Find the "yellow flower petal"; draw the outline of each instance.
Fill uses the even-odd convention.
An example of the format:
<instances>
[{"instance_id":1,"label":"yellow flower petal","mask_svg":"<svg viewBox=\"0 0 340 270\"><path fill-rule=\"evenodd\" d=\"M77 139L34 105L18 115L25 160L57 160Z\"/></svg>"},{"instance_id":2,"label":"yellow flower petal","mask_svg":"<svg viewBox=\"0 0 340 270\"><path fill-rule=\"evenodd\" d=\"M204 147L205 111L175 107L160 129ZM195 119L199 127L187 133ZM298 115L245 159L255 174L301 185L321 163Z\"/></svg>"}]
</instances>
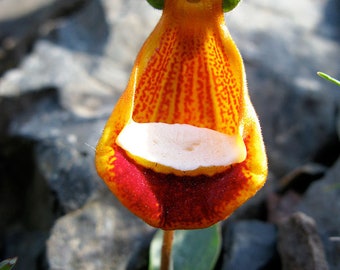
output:
<instances>
[{"instance_id":1,"label":"yellow flower petal","mask_svg":"<svg viewBox=\"0 0 340 270\"><path fill-rule=\"evenodd\" d=\"M162 16L158 24L143 46L136 60L127 88L118 102L106 125L96 150L96 164L98 172L112 191L127 208L153 226L165 229L187 229L207 227L227 217L261 188L266 180L267 172L267 161L259 123L248 95L242 59L224 23L222 8L222 0L174 0L166 1ZM127 152L117 144L117 137L131 122L142 123L162 123L168 125L189 125L195 128L203 128L229 136L241 138L246 149L246 158L227 167L221 172L217 167L208 173L204 172L196 176L182 176L184 169L175 175L173 171L169 171L169 166L162 166L158 172L153 166L147 165L148 159L138 163L138 155Z\"/></svg>"}]
</instances>

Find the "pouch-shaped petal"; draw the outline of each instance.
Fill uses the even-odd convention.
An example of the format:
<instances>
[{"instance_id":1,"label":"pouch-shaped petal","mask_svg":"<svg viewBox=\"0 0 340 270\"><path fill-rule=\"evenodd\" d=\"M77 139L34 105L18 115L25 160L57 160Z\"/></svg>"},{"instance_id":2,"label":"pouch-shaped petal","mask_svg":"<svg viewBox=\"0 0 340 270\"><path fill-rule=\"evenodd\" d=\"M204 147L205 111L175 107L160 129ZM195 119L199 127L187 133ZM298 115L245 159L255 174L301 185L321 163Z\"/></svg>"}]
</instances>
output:
<instances>
[{"instance_id":1,"label":"pouch-shaped petal","mask_svg":"<svg viewBox=\"0 0 340 270\"><path fill-rule=\"evenodd\" d=\"M154 30L144 44L137 58L127 87L108 120L96 151L96 166L98 172L110 189L127 208L150 225L164 229L186 229L205 228L227 217L261 188L265 181L267 173L267 162L259 122L249 98L242 59L225 25L222 7L222 0L202 0L198 1L178 0L166 1L162 17ZM193 146L196 138L203 147L194 152L192 158L188 155L186 145ZM161 145L155 145L155 138L160 139ZM138 134L143 134L144 138L139 138Z\"/></svg>"}]
</instances>

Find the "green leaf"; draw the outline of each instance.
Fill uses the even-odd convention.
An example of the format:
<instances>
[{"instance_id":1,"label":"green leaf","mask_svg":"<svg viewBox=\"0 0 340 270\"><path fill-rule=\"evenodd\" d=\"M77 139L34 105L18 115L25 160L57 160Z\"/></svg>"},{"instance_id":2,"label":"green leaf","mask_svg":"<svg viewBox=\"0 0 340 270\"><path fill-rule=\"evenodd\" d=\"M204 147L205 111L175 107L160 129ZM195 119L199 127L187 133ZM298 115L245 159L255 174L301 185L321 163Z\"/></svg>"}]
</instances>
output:
<instances>
[{"instance_id":1,"label":"green leaf","mask_svg":"<svg viewBox=\"0 0 340 270\"><path fill-rule=\"evenodd\" d=\"M172 250L172 254L173 270L209 270L214 268L221 250L222 238L220 224L217 224L206 229L196 230L179 230L175 231ZM150 251L149 270L160 270L161 251L163 236L163 230L158 230L151 243Z\"/></svg>"},{"instance_id":2,"label":"green leaf","mask_svg":"<svg viewBox=\"0 0 340 270\"><path fill-rule=\"evenodd\" d=\"M235 8L238 4L241 1L239 0L223 0L223 10L224 12L228 12Z\"/></svg>"},{"instance_id":3,"label":"green leaf","mask_svg":"<svg viewBox=\"0 0 340 270\"><path fill-rule=\"evenodd\" d=\"M164 7L164 0L147 0L148 3L153 7L157 9L163 9Z\"/></svg>"},{"instance_id":4,"label":"green leaf","mask_svg":"<svg viewBox=\"0 0 340 270\"><path fill-rule=\"evenodd\" d=\"M228 12L235 8L238 4L241 1L239 0L223 0L223 10L224 12ZM164 7L164 0L147 0L148 3L153 7L157 9L163 9Z\"/></svg>"},{"instance_id":5,"label":"green leaf","mask_svg":"<svg viewBox=\"0 0 340 270\"><path fill-rule=\"evenodd\" d=\"M322 72L317 72L317 76L318 75L323 78L339 86L340 86L340 81L335 79L335 78L332 77Z\"/></svg>"},{"instance_id":6,"label":"green leaf","mask_svg":"<svg viewBox=\"0 0 340 270\"><path fill-rule=\"evenodd\" d=\"M0 270L11 270L13 268L17 261L17 257L13 258L7 259L1 262L0 263Z\"/></svg>"}]
</instances>

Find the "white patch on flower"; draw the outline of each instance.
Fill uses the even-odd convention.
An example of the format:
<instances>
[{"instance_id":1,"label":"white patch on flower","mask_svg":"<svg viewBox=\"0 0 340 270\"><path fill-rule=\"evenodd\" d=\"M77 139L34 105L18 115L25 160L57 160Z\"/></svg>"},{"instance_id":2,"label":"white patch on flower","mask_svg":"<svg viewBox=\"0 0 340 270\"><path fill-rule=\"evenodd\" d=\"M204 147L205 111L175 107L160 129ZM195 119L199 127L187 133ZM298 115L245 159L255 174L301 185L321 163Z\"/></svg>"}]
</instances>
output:
<instances>
[{"instance_id":1,"label":"white patch on flower","mask_svg":"<svg viewBox=\"0 0 340 270\"><path fill-rule=\"evenodd\" d=\"M127 152L128 155L139 164L145 167L152 169L157 172L166 173L172 173L181 176L186 175L195 176L200 174L211 175L224 171L230 165L244 161L246 157L246 149L242 137L238 135L229 136L219 132L209 129L196 127L191 125L183 124L149 123L137 123L133 121L126 125L117 138L116 143Z\"/></svg>"}]
</instances>

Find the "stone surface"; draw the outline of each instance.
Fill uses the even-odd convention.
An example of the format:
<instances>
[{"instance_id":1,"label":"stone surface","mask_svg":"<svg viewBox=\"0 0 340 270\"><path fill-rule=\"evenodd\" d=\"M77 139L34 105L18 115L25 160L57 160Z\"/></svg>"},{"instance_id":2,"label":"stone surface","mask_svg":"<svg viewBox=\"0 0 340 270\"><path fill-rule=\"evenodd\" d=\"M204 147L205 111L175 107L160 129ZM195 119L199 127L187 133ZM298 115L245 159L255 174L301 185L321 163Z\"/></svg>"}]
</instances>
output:
<instances>
[{"instance_id":1,"label":"stone surface","mask_svg":"<svg viewBox=\"0 0 340 270\"><path fill-rule=\"evenodd\" d=\"M62 109L60 102L56 94L56 90L48 89L33 93L27 93L23 99L17 99L12 97L2 101L2 105L7 108L17 108L15 111L15 116L7 127L7 134L2 135L7 137L14 136L23 138L34 143L31 150L35 174L43 178L48 184L51 191L55 193L56 197L59 202L63 212L74 210L82 206L94 190L98 187L99 181L93 165L94 153L94 147L97 139L95 132L101 129L104 123L80 119L73 115ZM20 105L25 103L30 106L24 105Z\"/></svg>"},{"instance_id":2,"label":"stone surface","mask_svg":"<svg viewBox=\"0 0 340 270\"><path fill-rule=\"evenodd\" d=\"M241 222L232 223L227 226L224 234L225 236L223 244L223 261L221 269L226 270L231 270L235 269L242 270L247 270L264 269L272 264L275 259L276 253L276 229L274 225L256 221L239 221Z\"/></svg>"},{"instance_id":3,"label":"stone surface","mask_svg":"<svg viewBox=\"0 0 340 270\"><path fill-rule=\"evenodd\" d=\"M76 9L87 1L85 0L32 0L28 1L22 0L4 0L0 2L0 74L7 69L16 65L24 56L29 50L34 41L40 32L44 31L44 26L48 25L50 20Z\"/></svg>"},{"instance_id":4,"label":"stone surface","mask_svg":"<svg viewBox=\"0 0 340 270\"><path fill-rule=\"evenodd\" d=\"M272 223L277 224L283 220L287 219L290 216L294 213L295 213L298 206L301 201L302 196L294 191L291 190L282 195L275 193L270 193L267 197L267 204L268 214L267 219Z\"/></svg>"},{"instance_id":5,"label":"stone surface","mask_svg":"<svg viewBox=\"0 0 340 270\"><path fill-rule=\"evenodd\" d=\"M12 96L25 92L48 88L54 88L58 89L62 106L67 110L81 117L107 116L121 92L125 88L135 56L143 41L159 17L159 12L155 12L145 1L132 1L130 5L134 4L134 8L127 12L128 8L123 1L105 1L93 0L83 8L82 12L76 14L67 20L59 22L52 31L47 34L43 40L38 40L31 54L21 63L19 68L7 72L0 80L0 93L4 96ZM132 31L116 31L122 27ZM132 29L141 30L136 32Z\"/></svg>"},{"instance_id":6,"label":"stone surface","mask_svg":"<svg viewBox=\"0 0 340 270\"><path fill-rule=\"evenodd\" d=\"M323 237L327 259L329 264L329 268L332 270L336 270L339 269L340 263L340 237L338 236L332 236L334 237L324 238Z\"/></svg>"},{"instance_id":7,"label":"stone surface","mask_svg":"<svg viewBox=\"0 0 340 270\"><path fill-rule=\"evenodd\" d=\"M340 193L339 179L340 175L340 160L338 160L336 164L328 171L324 178L319 181L314 183L307 191L300 205L299 204L299 209L306 213L315 219L316 223L322 228L322 232L325 232L331 236L340 235L340 228L338 225L340 221L340 216L336 213L339 213L340 209L340 203L339 199Z\"/></svg>"},{"instance_id":8,"label":"stone surface","mask_svg":"<svg viewBox=\"0 0 340 270\"><path fill-rule=\"evenodd\" d=\"M13 230L9 233L6 234L4 241L7 248L4 257L5 258L19 257L13 269L49 269L44 254L46 241L48 237L48 232L39 230L24 231L19 229L17 230ZM2 257L0 260L2 261Z\"/></svg>"},{"instance_id":9,"label":"stone surface","mask_svg":"<svg viewBox=\"0 0 340 270\"><path fill-rule=\"evenodd\" d=\"M121 270L126 269L130 259L139 245L152 229L140 220L132 218L132 214L119 206L119 202L106 190L101 190L92 200L83 207L78 210L68 214L59 219L52 229L50 238L47 243L47 254L50 270L65 269L73 270L82 269L87 269L91 270L100 269L106 270L113 269Z\"/></svg>"},{"instance_id":10,"label":"stone surface","mask_svg":"<svg viewBox=\"0 0 340 270\"><path fill-rule=\"evenodd\" d=\"M303 270L328 270L329 268L326 260L324 251L321 240L317 232L314 220L302 213L295 213L286 220L279 223L278 230L278 248L282 262L282 270L289 270L296 269Z\"/></svg>"},{"instance_id":11,"label":"stone surface","mask_svg":"<svg viewBox=\"0 0 340 270\"><path fill-rule=\"evenodd\" d=\"M340 266L340 243L338 238L340 235L340 219L339 215L340 211L340 203L339 199L340 195L340 187L339 183L340 171L340 159L335 164L320 181L313 183L306 193L298 208L300 210L312 217L316 222L319 232L325 239L327 255L330 262L330 267L337 270Z\"/></svg>"},{"instance_id":12,"label":"stone surface","mask_svg":"<svg viewBox=\"0 0 340 270\"><path fill-rule=\"evenodd\" d=\"M303 0L293 4L287 1L270 1L256 0L241 2L239 6L227 16L227 24L245 60L249 86L255 107L260 117L263 132L271 168L277 176L282 176L299 166L313 159L318 151L333 141L337 143L335 127L335 118L340 94L335 85L327 84L315 74L320 70L340 78L339 55L339 1L315 1ZM328 159L326 154L320 159Z\"/></svg>"}]
</instances>

